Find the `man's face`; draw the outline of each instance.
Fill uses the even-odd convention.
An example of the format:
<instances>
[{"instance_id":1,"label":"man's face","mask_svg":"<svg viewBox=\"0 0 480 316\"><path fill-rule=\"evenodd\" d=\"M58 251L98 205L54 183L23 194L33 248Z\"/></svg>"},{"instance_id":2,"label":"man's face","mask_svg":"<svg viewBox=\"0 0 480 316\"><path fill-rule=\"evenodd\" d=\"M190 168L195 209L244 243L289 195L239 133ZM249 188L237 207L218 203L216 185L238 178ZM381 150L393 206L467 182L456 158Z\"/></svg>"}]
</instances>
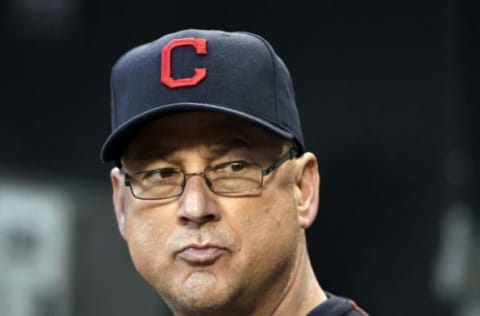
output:
<instances>
[{"instance_id":1,"label":"man's face","mask_svg":"<svg viewBox=\"0 0 480 316\"><path fill-rule=\"evenodd\" d=\"M281 296L293 273L303 232L298 220L295 186L296 176L295 159L283 164L274 172L264 178L264 188L258 193L234 197L222 196L211 192L202 176L189 177L182 195L172 199L147 201L134 198L127 187L123 185L123 174L112 170L112 180L114 188L114 200L122 234L126 241L136 269L162 296L173 309L181 313L201 315L203 311L228 311L227 307L254 306L265 298ZM183 169L186 173L201 172L207 167L230 161L241 160L258 163L264 168L286 152L287 148L278 138L247 122L224 115L205 112L192 112L168 116L157 120L140 130L126 150L123 159L124 171L129 174L147 170L170 167Z\"/></svg>"}]
</instances>

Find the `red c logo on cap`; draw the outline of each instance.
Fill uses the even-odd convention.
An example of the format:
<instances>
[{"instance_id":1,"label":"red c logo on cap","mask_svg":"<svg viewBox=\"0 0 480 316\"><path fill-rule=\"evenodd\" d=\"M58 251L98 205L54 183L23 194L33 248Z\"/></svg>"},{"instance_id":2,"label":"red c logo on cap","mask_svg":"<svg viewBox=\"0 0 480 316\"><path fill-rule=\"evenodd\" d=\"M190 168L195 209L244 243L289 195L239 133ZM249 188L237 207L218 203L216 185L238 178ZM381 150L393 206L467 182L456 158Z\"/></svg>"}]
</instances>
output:
<instances>
[{"instance_id":1,"label":"red c logo on cap","mask_svg":"<svg viewBox=\"0 0 480 316\"><path fill-rule=\"evenodd\" d=\"M161 64L160 79L163 84L170 88L176 88L180 87L193 86L197 85L200 81L206 77L206 68L195 68L195 75L189 78L185 78L177 79L172 78L171 69L171 55L173 50L178 47L185 46L193 46L195 50L198 55L206 55L207 51L206 43L206 39L202 38L181 38L179 39L174 39L167 44L162 50L162 55L161 53L162 60Z\"/></svg>"}]
</instances>

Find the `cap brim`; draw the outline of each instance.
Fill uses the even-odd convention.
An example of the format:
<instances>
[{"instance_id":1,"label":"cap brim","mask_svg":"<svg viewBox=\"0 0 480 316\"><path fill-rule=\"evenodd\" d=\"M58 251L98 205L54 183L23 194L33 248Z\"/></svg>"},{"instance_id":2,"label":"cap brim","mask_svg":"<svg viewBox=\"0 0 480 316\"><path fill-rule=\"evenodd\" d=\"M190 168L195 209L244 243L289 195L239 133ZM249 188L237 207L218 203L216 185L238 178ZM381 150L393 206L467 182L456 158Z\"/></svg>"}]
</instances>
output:
<instances>
[{"instance_id":1,"label":"cap brim","mask_svg":"<svg viewBox=\"0 0 480 316\"><path fill-rule=\"evenodd\" d=\"M101 151L101 161L106 162L120 159L122 153L129 140L137 129L152 120L165 115L190 111L209 111L223 113L247 120L260 126L272 132L280 137L290 140L296 139L294 135L267 121L258 118L246 113L217 105L198 103L174 103L176 104L163 105L160 107L152 109L134 117L120 125L106 140ZM299 148L301 152L304 148Z\"/></svg>"}]
</instances>

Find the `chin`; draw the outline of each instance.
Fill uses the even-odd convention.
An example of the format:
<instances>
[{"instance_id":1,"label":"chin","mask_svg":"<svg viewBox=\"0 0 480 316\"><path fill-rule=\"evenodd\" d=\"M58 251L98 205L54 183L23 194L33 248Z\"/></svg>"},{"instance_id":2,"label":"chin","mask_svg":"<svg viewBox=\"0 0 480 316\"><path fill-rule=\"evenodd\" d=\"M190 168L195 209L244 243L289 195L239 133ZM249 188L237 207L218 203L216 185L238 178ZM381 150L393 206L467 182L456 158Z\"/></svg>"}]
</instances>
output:
<instances>
[{"instance_id":1,"label":"chin","mask_svg":"<svg viewBox=\"0 0 480 316\"><path fill-rule=\"evenodd\" d=\"M214 275L207 273L197 273L193 274L172 291L168 291L163 297L172 310L181 314L190 315L206 315L221 311L224 306L229 306L238 298L238 293L230 286L222 285Z\"/></svg>"}]
</instances>

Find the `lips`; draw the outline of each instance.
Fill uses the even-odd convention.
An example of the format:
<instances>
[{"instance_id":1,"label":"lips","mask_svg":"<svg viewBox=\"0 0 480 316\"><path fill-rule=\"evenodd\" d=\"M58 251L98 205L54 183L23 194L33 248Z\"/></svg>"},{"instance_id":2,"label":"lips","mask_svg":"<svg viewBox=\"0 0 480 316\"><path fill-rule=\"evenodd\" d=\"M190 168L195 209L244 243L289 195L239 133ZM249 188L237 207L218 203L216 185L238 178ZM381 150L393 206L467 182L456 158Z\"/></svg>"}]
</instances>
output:
<instances>
[{"instance_id":1,"label":"lips","mask_svg":"<svg viewBox=\"0 0 480 316\"><path fill-rule=\"evenodd\" d=\"M196 245L192 245L184 248L178 253L178 257L189 263L194 264L211 264L215 262L219 257L223 255L226 251L225 249L217 246L210 245L200 246Z\"/></svg>"}]
</instances>

